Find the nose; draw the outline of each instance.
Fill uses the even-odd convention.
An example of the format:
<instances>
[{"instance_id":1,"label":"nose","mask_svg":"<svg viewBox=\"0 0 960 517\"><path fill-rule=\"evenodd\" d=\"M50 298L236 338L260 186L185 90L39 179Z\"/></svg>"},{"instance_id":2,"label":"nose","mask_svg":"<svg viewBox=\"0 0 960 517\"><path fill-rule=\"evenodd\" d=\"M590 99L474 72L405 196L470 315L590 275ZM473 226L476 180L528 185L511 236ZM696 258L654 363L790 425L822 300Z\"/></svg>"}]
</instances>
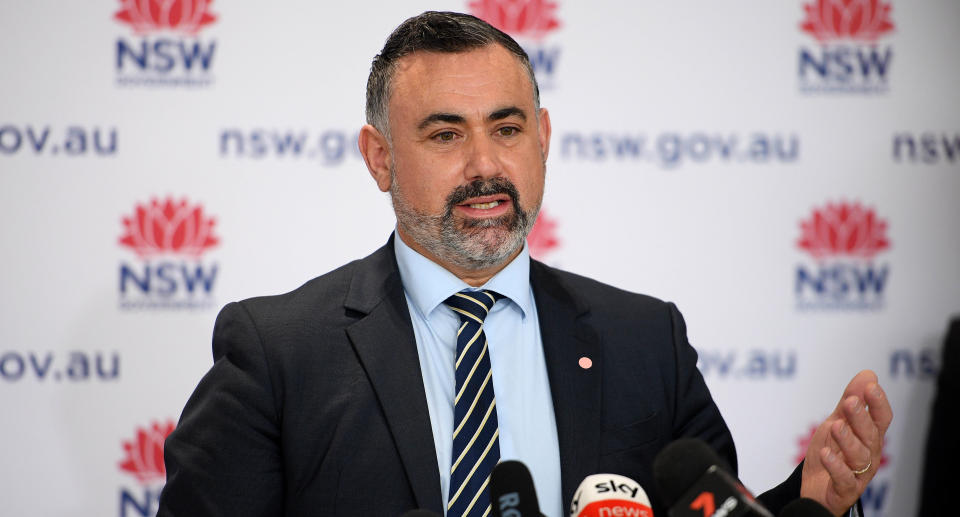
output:
<instances>
[{"instance_id":1,"label":"nose","mask_svg":"<svg viewBox=\"0 0 960 517\"><path fill-rule=\"evenodd\" d=\"M464 177L469 181L488 179L500 175L502 171L498 155L499 148L490 135L479 132L469 139L465 150Z\"/></svg>"}]
</instances>

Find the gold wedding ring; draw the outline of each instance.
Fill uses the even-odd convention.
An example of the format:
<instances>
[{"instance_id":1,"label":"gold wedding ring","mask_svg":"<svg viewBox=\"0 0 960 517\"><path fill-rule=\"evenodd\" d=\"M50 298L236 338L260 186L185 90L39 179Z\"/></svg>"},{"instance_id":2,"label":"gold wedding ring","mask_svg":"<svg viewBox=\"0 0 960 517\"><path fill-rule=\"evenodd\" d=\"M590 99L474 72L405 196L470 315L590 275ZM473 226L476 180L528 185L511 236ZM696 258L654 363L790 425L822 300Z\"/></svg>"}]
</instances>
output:
<instances>
[{"instance_id":1,"label":"gold wedding ring","mask_svg":"<svg viewBox=\"0 0 960 517\"><path fill-rule=\"evenodd\" d=\"M872 464L872 460L867 462L869 463L863 468L862 469L853 471L854 475L860 475L865 473L871 468Z\"/></svg>"}]
</instances>

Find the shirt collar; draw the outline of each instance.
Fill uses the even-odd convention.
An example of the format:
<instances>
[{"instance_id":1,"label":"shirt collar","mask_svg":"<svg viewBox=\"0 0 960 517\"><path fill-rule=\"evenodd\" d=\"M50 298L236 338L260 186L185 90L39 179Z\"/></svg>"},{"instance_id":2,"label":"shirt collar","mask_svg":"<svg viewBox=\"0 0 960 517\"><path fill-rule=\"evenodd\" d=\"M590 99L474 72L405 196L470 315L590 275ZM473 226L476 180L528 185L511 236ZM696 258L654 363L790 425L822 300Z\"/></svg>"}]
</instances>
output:
<instances>
[{"instance_id":1,"label":"shirt collar","mask_svg":"<svg viewBox=\"0 0 960 517\"><path fill-rule=\"evenodd\" d=\"M417 252L404 243L400 236L395 234L394 239L394 247L400 274L404 290L422 315L427 316L450 296L465 289L488 289L503 295L520 308L524 318L532 312L532 302L529 279L530 263L529 253L526 242L519 254L505 267L480 288L473 288L446 269Z\"/></svg>"}]
</instances>

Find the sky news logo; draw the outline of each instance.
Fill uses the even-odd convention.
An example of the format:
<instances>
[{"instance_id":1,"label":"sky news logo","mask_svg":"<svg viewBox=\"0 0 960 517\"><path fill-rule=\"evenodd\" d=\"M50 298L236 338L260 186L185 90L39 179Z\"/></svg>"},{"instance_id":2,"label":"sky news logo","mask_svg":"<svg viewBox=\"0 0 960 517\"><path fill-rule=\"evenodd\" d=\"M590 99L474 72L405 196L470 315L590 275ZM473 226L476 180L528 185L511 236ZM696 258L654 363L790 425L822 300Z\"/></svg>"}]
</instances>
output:
<instances>
[{"instance_id":1,"label":"sky news logo","mask_svg":"<svg viewBox=\"0 0 960 517\"><path fill-rule=\"evenodd\" d=\"M202 205L189 203L185 198L177 202L169 196L165 201L153 200L149 203L137 204L132 215L122 218L124 231L119 240L121 246L133 252L139 260L120 263L119 274L120 308L128 310L135 309L206 309L213 306L213 291L219 267L216 262L202 260L204 254L219 243L219 239L214 233L215 218L206 216Z\"/></svg>"},{"instance_id":2,"label":"sky news logo","mask_svg":"<svg viewBox=\"0 0 960 517\"><path fill-rule=\"evenodd\" d=\"M171 418L164 422L154 422L148 427L137 427L133 438L122 442L125 457L118 465L119 469L136 481L136 486L121 486L119 490L119 503L118 514L122 517L154 517L158 510L160 493L166 481L166 474L163 456L164 441L175 428L175 423Z\"/></svg>"},{"instance_id":3,"label":"sky news logo","mask_svg":"<svg viewBox=\"0 0 960 517\"><path fill-rule=\"evenodd\" d=\"M470 13L515 38L527 53L536 76L540 90L554 89L557 67L561 51L560 46L546 42L547 37L554 31L560 28L561 24L556 15L557 2L546 0L474 0L469 2L468 7Z\"/></svg>"},{"instance_id":4,"label":"sky news logo","mask_svg":"<svg viewBox=\"0 0 960 517\"><path fill-rule=\"evenodd\" d=\"M842 93L865 94L885 93L888 89L888 75L893 57L893 46L880 44L879 40L895 29L890 16L892 8L891 3L878 0L816 0L803 5L805 18L800 25L800 29L819 43L818 47L800 46L798 57L799 89L805 93Z\"/></svg>"},{"instance_id":5,"label":"sky news logo","mask_svg":"<svg viewBox=\"0 0 960 517\"><path fill-rule=\"evenodd\" d=\"M199 87L209 86L214 80L211 73L216 47L216 40L200 38L199 33L218 19L216 14L210 12L211 0L119 0L121 7L113 16L114 20L130 27L134 33L132 37L118 37L115 48L116 83L121 86Z\"/></svg>"},{"instance_id":6,"label":"sky news logo","mask_svg":"<svg viewBox=\"0 0 960 517\"><path fill-rule=\"evenodd\" d=\"M875 261L876 255L889 249L890 243L886 235L887 222L879 217L872 208L864 207L858 203L838 202L814 209L808 219L800 221L801 235L796 244L799 250L808 254L813 261L797 265L794 278L794 290L798 309L828 309L877 310L883 308L884 294L889 278L890 268L888 263Z\"/></svg>"}]
</instances>

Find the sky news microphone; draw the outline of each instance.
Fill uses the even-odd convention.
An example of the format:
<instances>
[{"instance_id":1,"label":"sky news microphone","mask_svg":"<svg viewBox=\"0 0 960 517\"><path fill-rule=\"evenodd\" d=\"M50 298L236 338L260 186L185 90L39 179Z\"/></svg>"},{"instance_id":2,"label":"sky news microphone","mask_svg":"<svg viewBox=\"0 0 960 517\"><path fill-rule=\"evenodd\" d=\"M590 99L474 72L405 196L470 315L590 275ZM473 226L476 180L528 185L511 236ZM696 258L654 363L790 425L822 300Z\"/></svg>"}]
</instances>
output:
<instances>
[{"instance_id":1,"label":"sky news microphone","mask_svg":"<svg viewBox=\"0 0 960 517\"><path fill-rule=\"evenodd\" d=\"M637 482L627 477L614 474L595 474L585 478L581 483L576 491L571 504L571 517L653 517L653 513L649 499L646 493Z\"/></svg>"},{"instance_id":2,"label":"sky news microphone","mask_svg":"<svg viewBox=\"0 0 960 517\"><path fill-rule=\"evenodd\" d=\"M673 442L661 451L654 460L654 476L665 502L669 507L669 517L773 517L730 472L730 468L706 443L697 439L685 438Z\"/></svg>"},{"instance_id":3,"label":"sky news microphone","mask_svg":"<svg viewBox=\"0 0 960 517\"><path fill-rule=\"evenodd\" d=\"M542 517L539 507L534 484L530 472L522 462L513 460L499 462L493 469L490 478L490 497L492 513L495 517Z\"/></svg>"},{"instance_id":4,"label":"sky news microphone","mask_svg":"<svg viewBox=\"0 0 960 517\"><path fill-rule=\"evenodd\" d=\"M801 498L788 503L781 511L778 517L834 517L830 511L815 500L807 498Z\"/></svg>"}]
</instances>

